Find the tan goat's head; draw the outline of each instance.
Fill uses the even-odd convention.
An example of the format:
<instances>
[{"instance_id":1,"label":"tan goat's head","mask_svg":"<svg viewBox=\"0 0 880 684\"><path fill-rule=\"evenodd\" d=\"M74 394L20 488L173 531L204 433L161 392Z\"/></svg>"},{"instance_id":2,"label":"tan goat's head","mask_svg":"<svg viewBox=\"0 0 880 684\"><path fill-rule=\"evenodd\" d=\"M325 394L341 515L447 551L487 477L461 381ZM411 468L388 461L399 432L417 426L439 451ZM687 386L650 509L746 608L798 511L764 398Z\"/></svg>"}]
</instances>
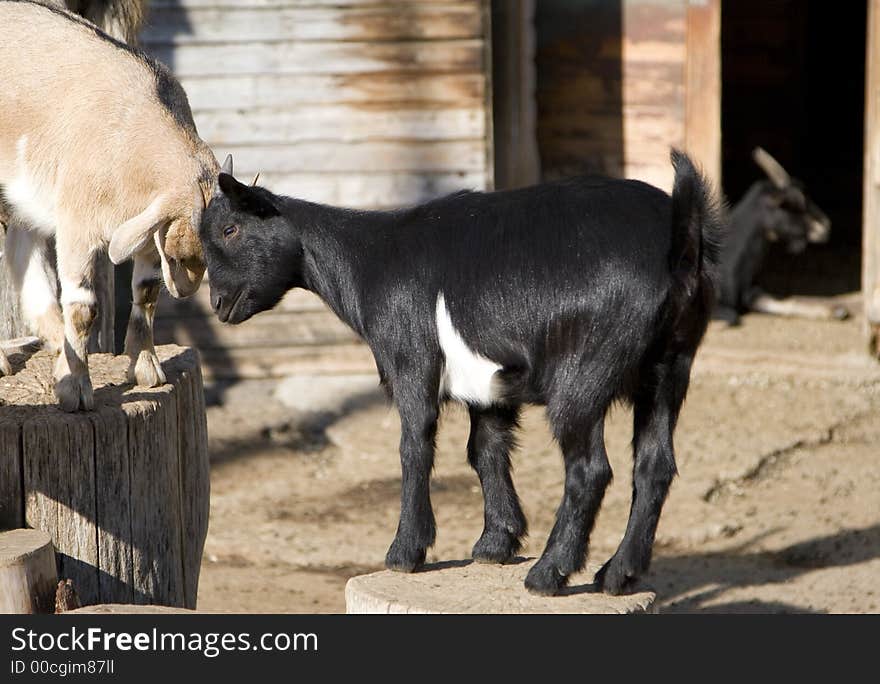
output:
<instances>
[{"instance_id":1,"label":"tan goat's head","mask_svg":"<svg viewBox=\"0 0 880 684\"><path fill-rule=\"evenodd\" d=\"M205 271L204 257L198 235L198 229L206 203L203 189L198 184L185 196L159 195L145 210L116 229L110 238L109 255L114 264L122 263L146 247L152 237L159 254L164 282L170 293L177 298L189 297L196 292L200 285Z\"/></svg>"}]
</instances>

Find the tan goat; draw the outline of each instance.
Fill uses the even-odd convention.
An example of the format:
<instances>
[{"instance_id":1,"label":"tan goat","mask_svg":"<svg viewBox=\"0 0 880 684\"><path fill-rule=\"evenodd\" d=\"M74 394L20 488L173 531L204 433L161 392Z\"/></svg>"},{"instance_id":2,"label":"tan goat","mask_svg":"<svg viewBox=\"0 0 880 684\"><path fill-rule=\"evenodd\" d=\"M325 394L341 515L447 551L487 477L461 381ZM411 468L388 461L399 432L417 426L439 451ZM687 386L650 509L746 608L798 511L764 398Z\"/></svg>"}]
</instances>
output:
<instances>
[{"instance_id":1,"label":"tan goat","mask_svg":"<svg viewBox=\"0 0 880 684\"><path fill-rule=\"evenodd\" d=\"M133 304L124 346L131 359L130 375L139 385L154 386L165 380L153 347L152 324L160 284L159 267L171 295L184 298L197 290L205 269L197 231L202 211L212 192L219 167L211 151L198 137L185 93L166 69L138 51L110 38L89 22L54 7L24 0L0 0L0 186L8 213L29 229L8 231L4 252L15 284L21 294L23 314L44 341L60 351L55 370L56 391L61 407L68 411L93 408L93 399L85 346L95 314L94 265L96 253L106 249L115 264L134 257L132 284ZM47 238L55 236L61 308L47 255Z\"/></svg>"}]
</instances>

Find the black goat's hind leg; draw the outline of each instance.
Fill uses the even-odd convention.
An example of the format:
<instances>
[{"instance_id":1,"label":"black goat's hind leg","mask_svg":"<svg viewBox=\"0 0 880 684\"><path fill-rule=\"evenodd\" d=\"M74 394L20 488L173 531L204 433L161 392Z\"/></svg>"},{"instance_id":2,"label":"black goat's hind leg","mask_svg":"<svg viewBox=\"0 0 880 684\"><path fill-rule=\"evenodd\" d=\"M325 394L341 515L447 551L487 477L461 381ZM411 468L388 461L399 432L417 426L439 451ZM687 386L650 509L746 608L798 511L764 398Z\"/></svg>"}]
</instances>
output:
<instances>
[{"instance_id":1,"label":"black goat's hind leg","mask_svg":"<svg viewBox=\"0 0 880 684\"><path fill-rule=\"evenodd\" d=\"M484 500L484 529L472 552L473 559L481 562L502 563L512 558L521 547L521 539L526 532L527 526L510 474L510 451L514 445L514 431L517 426L519 407L500 406L487 408L470 407L471 430L467 449L469 462L479 476Z\"/></svg>"},{"instance_id":2,"label":"black goat's hind leg","mask_svg":"<svg viewBox=\"0 0 880 684\"><path fill-rule=\"evenodd\" d=\"M585 562L589 536L606 489L612 476L604 443L604 410L585 424L565 426L563 434L557 434L565 461L565 479L563 500L557 512L556 520L541 558L530 570L525 581L526 588L533 593L548 595L556 594L566 583L569 575L581 569Z\"/></svg>"},{"instance_id":3,"label":"black goat's hind leg","mask_svg":"<svg viewBox=\"0 0 880 684\"><path fill-rule=\"evenodd\" d=\"M433 465L438 414L437 398L432 401L426 396L414 397L409 393L395 389L394 395L397 402L401 420L400 453L402 472L400 520L396 536L386 555L385 564L389 569L410 573L424 563L427 548L434 544L435 536L435 521L430 499L430 477Z\"/></svg>"},{"instance_id":4,"label":"black goat's hind leg","mask_svg":"<svg viewBox=\"0 0 880 684\"><path fill-rule=\"evenodd\" d=\"M629 520L624 537L618 549L596 576L596 581L607 593L620 594L629 589L639 575L649 567L658 520L671 483L677 471L673 447L673 433L689 381L691 358L683 354L667 358L657 370L652 382L646 384L652 388L643 395L636 398L634 408L634 450L633 495Z\"/></svg>"}]
</instances>

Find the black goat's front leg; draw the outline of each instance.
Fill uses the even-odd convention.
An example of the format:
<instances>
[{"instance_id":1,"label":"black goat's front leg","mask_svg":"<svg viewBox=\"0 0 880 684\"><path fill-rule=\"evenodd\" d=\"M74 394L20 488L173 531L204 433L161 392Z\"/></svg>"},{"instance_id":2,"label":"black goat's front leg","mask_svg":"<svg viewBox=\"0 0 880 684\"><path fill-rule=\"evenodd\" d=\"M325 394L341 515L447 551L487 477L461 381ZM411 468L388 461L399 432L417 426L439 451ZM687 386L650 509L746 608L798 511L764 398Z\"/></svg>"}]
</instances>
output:
<instances>
[{"instance_id":1,"label":"black goat's front leg","mask_svg":"<svg viewBox=\"0 0 880 684\"><path fill-rule=\"evenodd\" d=\"M386 555L385 564L388 569L410 573L424 563L427 548L434 544L435 536L435 522L430 499L430 477L433 466L436 430L439 411L438 400L435 393L433 401L426 396L412 397L406 393L394 390L401 421L400 455L402 470L401 501L400 520L396 536Z\"/></svg>"},{"instance_id":2,"label":"black goat's front leg","mask_svg":"<svg viewBox=\"0 0 880 684\"><path fill-rule=\"evenodd\" d=\"M542 556L530 570L525 581L526 588L531 592L544 595L553 595L566 584L569 575L581 569L585 563L589 537L606 489L613 476L604 445L604 411L599 418L584 425L566 427L559 440L565 462L565 479L563 500L558 510L555 523Z\"/></svg>"},{"instance_id":3,"label":"black goat's front leg","mask_svg":"<svg viewBox=\"0 0 880 684\"><path fill-rule=\"evenodd\" d=\"M639 575L647 569L650 563L654 539L662 508L672 481L677 471L673 447L673 435L679 412L687 390L692 358L683 354L666 360L651 383L653 389L642 397L636 399L634 407L634 459L632 504L626 532L618 550L597 574L596 581L607 593L619 594L629 589Z\"/></svg>"},{"instance_id":4,"label":"black goat's front leg","mask_svg":"<svg viewBox=\"0 0 880 684\"><path fill-rule=\"evenodd\" d=\"M513 557L520 547L528 526L510 475L510 451L514 445L513 431L517 426L519 407L498 406L488 408L470 407L471 427L467 450L469 463L479 475L484 501L484 528L481 536L473 548L472 555L475 560L483 562L502 563Z\"/></svg>"}]
</instances>

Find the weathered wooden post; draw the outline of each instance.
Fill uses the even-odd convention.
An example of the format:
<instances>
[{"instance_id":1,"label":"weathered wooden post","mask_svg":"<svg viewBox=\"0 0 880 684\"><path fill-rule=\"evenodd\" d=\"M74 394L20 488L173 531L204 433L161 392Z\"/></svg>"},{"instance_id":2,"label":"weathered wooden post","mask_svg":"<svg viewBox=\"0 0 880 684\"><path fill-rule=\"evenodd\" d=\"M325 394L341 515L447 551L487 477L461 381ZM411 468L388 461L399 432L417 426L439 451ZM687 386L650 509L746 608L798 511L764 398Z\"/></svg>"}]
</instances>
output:
<instances>
[{"instance_id":1,"label":"weathered wooden post","mask_svg":"<svg viewBox=\"0 0 880 684\"><path fill-rule=\"evenodd\" d=\"M385 614L394 613L445 614L475 613L480 614L540 613L593 614L635 614L655 612L655 593L647 588L630 594L613 596L596 591L591 583L599 565L589 564L586 570L572 576L570 585L562 591L562 595L550 597L530 594L523 588L523 581L535 559L522 559L518 562L501 565L482 564L468 560L432 564L415 573L405 574L387 570L351 578L345 586L346 612L350 614Z\"/></svg>"},{"instance_id":2,"label":"weathered wooden post","mask_svg":"<svg viewBox=\"0 0 880 684\"><path fill-rule=\"evenodd\" d=\"M44 531L28 529L18 529L7 532L0 532L0 614L47 613L53 611L56 589L56 567L55 556L51 539Z\"/></svg>"},{"instance_id":3,"label":"weathered wooden post","mask_svg":"<svg viewBox=\"0 0 880 684\"><path fill-rule=\"evenodd\" d=\"M53 356L43 351L24 362L20 356L10 358L18 373L0 379L0 529L31 527L47 532L56 547L59 577L72 579L82 604L125 603L195 607L202 550L207 530L209 489L206 422L201 374L196 351L171 345L156 348L169 382L153 390L131 386L124 378L129 359L105 354L89 355L96 411L67 414L57 408L52 385Z\"/></svg>"}]
</instances>

